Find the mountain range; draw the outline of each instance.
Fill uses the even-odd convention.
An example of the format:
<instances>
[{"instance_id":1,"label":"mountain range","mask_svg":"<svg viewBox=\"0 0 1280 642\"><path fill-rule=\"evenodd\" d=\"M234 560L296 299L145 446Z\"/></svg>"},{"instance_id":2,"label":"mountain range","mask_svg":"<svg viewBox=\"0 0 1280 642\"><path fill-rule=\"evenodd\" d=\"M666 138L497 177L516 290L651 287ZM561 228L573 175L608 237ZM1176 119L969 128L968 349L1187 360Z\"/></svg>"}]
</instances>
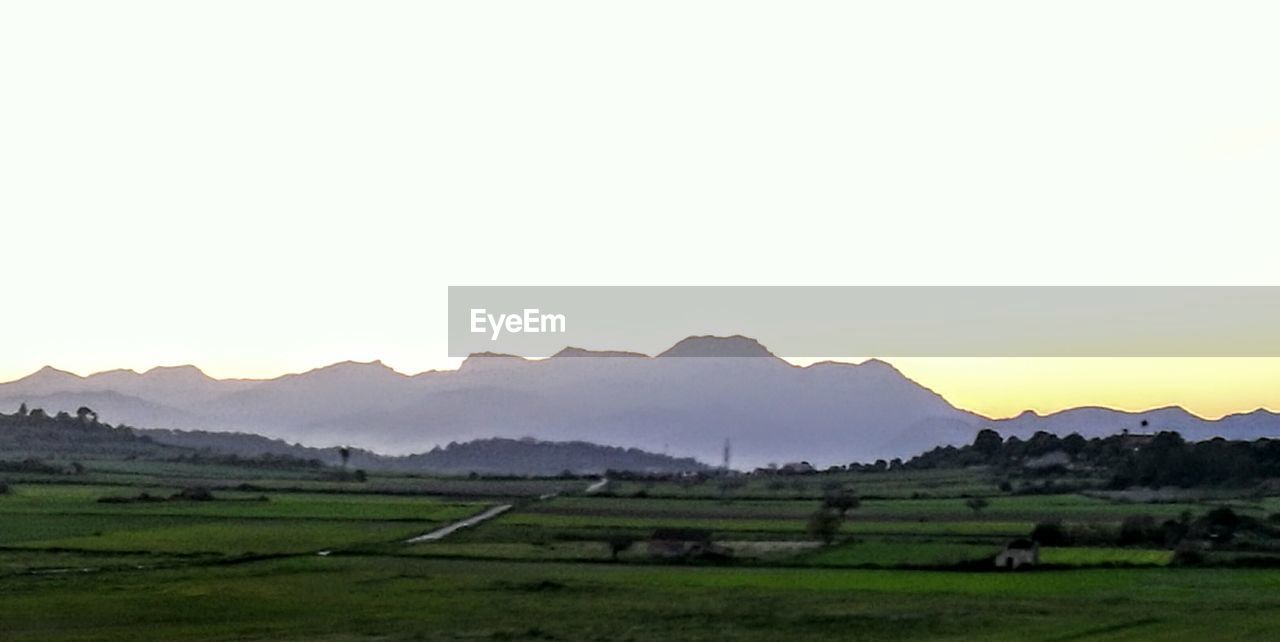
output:
<instances>
[{"instance_id":1,"label":"mountain range","mask_svg":"<svg viewBox=\"0 0 1280 642\"><path fill-rule=\"evenodd\" d=\"M549 359L531 360L500 354L473 354L456 370L404 375L380 363L347 362L267 380L213 379L191 365L145 371L115 370L83 377L48 367L19 380L0 385L0 410L12 410L22 403L52 411L90 407L106 420L146 428L248 432L320 447L347 444L387 454L419 453L453 442L492 438L582 441L694 456L718 464L727 439L735 468L803 460L822 465L911 456L938 445L969 443L980 428L1027 436L1038 430L1091 437L1125 431L1177 430L1190 439L1280 437L1280 415L1262 410L1207 421L1175 406L1136 413L1088 406L1042 416L1030 412L1008 419L992 419L957 407L881 360L858 364L824 362L802 367L789 364L749 337L688 337L657 356L567 348Z\"/></svg>"}]
</instances>

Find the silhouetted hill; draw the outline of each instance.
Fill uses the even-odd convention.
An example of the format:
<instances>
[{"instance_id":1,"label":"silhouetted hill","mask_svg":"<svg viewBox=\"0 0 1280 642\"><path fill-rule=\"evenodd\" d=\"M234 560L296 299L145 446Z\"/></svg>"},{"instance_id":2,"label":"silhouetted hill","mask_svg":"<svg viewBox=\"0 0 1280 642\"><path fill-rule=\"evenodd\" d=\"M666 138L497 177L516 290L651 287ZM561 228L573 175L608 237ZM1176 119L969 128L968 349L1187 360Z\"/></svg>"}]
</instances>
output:
<instances>
[{"instance_id":1,"label":"silhouetted hill","mask_svg":"<svg viewBox=\"0 0 1280 642\"><path fill-rule=\"evenodd\" d=\"M426 470L449 473L515 474L551 476L567 470L575 474L601 474L608 470L657 473L675 473L708 470L707 466L691 458L676 458L635 449L605 446L583 442L546 442L530 439L484 439L463 443L453 443L426 453L404 457L398 460L413 470Z\"/></svg>"},{"instance_id":2,"label":"silhouetted hill","mask_svg":"<svg viewBox=\"0 0 1280 642\"><path fill-rule=\"evenodd\" d=\"M73 415L65 412L50 415L38 408L32 408L28 413L0 414L0 459L12 461L29 458L55 459L140 457L145 458L159 458L177 456L184 453L185 449L159 443L126 427L116 427L100 422L94 414Z\"/></svg>"},{"instance_id":3,"label":"silhouetted hill","mask_svg":"<svg viewBox=\"0 0 1280 642\"><path fill-rule=\"evenodd\" d=\"M574 474L599 474L609 470L662 473L675 473L707 470L707 466L691 458L678 458L632 449L604 446L582 442L546 442L529 439L485 439L464 443L453 443L426 453L403 456L387 456L356 448L351 448L348 466L361 469L444 474L464 474L473 473L502 475L549 476L568 471ZM256 457L267 454L317 460L335 466L342 463L338 448L315 448L245 433L221 433L202 431L138 430L158 443L205 451L249 457Z\"/></svg>"}]
</instances>

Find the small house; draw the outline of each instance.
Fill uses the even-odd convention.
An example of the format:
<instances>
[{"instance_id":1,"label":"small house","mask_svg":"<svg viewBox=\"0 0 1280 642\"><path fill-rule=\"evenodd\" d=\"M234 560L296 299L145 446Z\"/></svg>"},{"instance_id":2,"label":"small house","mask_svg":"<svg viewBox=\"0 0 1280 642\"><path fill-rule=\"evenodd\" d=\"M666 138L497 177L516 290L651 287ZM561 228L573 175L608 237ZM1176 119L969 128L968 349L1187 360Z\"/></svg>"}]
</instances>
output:
<instances>
[{"instance_id":1,"label":"small house","mask_svg":"<svg viewBox=\"0 0 1280 642\"><path fill-rule=\"evenodd\" d=\"M1016 570L1025 566L1036 566L1039 562L1039 544L1031 539L1020 538L1009 542L1005 549L995 557L994 563L997 568L1007 570Z\"/></svg>"}]
</instances>

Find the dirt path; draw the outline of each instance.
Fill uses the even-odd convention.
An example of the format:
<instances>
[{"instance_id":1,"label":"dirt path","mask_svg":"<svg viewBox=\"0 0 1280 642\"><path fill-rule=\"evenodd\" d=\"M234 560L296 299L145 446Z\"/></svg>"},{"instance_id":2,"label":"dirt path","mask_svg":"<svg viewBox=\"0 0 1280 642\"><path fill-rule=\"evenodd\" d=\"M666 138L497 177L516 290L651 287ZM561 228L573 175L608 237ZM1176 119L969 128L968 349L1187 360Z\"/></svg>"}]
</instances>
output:
<instances>
[{"instance_id":1,"label":"dirt path","mask_svg":"<svg viewBox=\"0 0 1280 642\"><path fill-rule=\"evenodd\" d=\"M505 504L492 507L480 513L427 533L405 540L406 544L414 544L441 540L459 530L474 526L496 517L513 508L512 504ZM605 488L610 481L606 478L602 478L587 487L584 493L592 494ZM557 497L559 492L541 495L538 499L544 501ZM331 551L321 551L320 555L327 555Z\"/></svg>"},{"instance_id":2,"label":"dirt path","mask_svg":"<svg viewBox=\"0 0 1280 642\"><path fill-rule=\"evenodd\" d=\"M433 531L405 540L406 544L413 544L440 540L459 530L473 526L498 516L512 508L511 503L494 506L482 512Z\"/></svg>"}]
</instances>

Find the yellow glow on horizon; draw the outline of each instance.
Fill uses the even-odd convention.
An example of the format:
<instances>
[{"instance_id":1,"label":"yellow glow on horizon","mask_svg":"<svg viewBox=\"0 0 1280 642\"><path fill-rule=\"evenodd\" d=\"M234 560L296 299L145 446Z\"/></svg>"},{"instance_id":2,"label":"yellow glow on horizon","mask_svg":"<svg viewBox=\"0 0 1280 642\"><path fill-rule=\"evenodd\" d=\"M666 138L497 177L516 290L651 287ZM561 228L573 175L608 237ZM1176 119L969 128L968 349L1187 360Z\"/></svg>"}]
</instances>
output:
<instances>
[{"instance_id":1,"label":"yellow glow on horizon","mask_svg":"<svg viewBox=\"0 0 1280 642\"><path fill-rule=\"evenodd\" d=\"M952 405L993 417L1009 417L1029 409L1043 414L1080 406L1100 406L1137 411L1176 404L1206 419L1263 408L1274 410L1280 408L1280 358L910 358L886 359L910 378L944 396Z\"/></svg>"}]
</instances>

